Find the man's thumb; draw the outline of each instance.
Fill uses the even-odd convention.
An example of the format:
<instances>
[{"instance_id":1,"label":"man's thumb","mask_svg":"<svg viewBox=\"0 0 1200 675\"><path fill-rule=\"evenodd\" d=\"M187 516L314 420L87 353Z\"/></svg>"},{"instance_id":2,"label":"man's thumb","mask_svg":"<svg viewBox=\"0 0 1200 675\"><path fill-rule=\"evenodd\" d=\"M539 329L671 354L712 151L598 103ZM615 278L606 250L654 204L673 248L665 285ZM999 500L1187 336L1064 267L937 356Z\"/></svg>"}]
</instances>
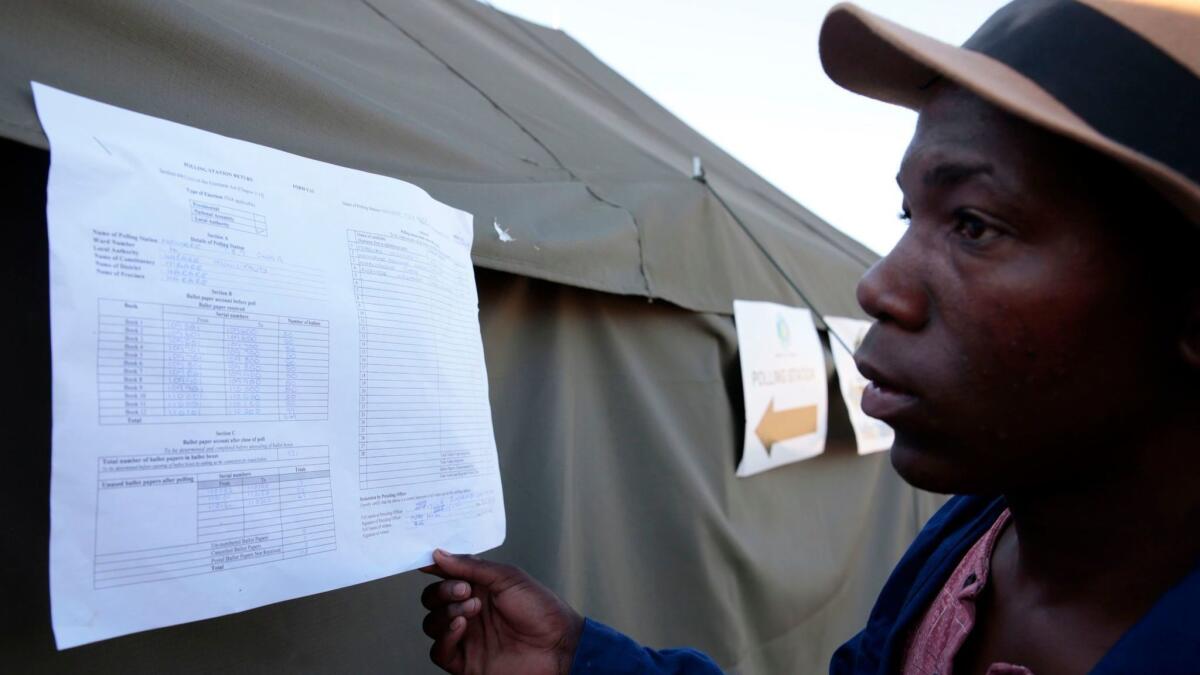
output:
<instances>
[{"instance_id":1,"label":"man's thumb","mask_svg":"<svg viewBox=\"0 0 1200 675\"><path fill-rule=\"evenodd\" d=\"M435 549L433 556L436 567L445 574L438 575L463 580L486 587L491 585L507 576L507 566L478 558L470 555L457 555L446 552L440 549Z\"/></svg>"}]
</instances>

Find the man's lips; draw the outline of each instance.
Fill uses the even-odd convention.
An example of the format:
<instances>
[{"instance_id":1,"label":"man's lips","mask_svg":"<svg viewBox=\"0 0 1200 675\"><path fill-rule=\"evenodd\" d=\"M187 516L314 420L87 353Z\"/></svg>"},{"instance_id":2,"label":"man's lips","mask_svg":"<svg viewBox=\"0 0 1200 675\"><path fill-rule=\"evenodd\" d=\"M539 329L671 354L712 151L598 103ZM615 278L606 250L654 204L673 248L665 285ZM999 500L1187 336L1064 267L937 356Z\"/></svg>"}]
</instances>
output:
<instances>
[{"instance_id":1,"label":"man's lips","mask_svg":"<svg viewBox=\"0 0 1200 675\"><path fill-rule=\"evenodd\" d=\"M919 397L913 392L865 360L860 360L856 364L861 373L872 382L864 390L862 400L862 410L867 415L887 422L898 417L918 403Z\"/></svg>"},{"instance_id":2,"label":"man's lips","mask_svg":"<svg viewBox=\"0 0 1200 675\"><path fill-rule=\"evenodd\" d=\"M889 388L872 381L864 390L861 404L864 413L871 417L886 421L893 420L917 403L919 399L913 394Z\"/></svg>"}]
</instances>

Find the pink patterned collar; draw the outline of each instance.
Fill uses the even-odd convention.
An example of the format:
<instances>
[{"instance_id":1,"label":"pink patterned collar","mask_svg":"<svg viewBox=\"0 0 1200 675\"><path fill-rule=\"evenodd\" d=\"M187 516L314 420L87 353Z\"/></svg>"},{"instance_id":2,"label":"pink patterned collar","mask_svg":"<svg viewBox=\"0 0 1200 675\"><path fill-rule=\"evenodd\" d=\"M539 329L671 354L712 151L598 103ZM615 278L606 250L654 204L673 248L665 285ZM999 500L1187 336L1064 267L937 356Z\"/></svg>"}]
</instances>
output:
<instances>
[{"instance_id":1,"label":"pink patterned collar","mask_svg":"<svg viewBox=\"0 0 1200 675\"><path fill-rule=\"evenodd\" d=\"M1012 516L1007 508L987 532L967 552L927 610L910 639L904 661L903 675L952 675L954 659L967 639L975 623L976 600L985 587L989 577L991 558L997 540ZM1034 675L1027 667L1003 663L994 663L988 668L987 675Z\"/></svg>"}]
</instances>

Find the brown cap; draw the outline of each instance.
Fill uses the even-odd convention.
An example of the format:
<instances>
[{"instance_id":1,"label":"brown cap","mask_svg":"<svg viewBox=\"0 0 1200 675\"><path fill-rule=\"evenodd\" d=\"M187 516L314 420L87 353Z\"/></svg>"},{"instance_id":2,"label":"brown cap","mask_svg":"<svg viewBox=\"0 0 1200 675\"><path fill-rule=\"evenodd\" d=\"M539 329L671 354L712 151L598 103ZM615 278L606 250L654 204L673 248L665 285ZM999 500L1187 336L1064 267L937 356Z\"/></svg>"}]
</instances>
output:
<instances>
[{"instance_id":1,"label":"brown cap","mask_svg":"<svg viewBox=\"0 0 1200 675\"><path fill-rule=\"evenodd\" d=\"M1015 0L996 13L960 48L912 31L851 4L838 4L827 15L820 34L820 54L826 72L837 84L863 95L915 109L921 107L932 81L943 77L1011 113L1105 153L1141 174L1193 221L1200 223L1200 0Z\"/></svg>"}]
</instances>

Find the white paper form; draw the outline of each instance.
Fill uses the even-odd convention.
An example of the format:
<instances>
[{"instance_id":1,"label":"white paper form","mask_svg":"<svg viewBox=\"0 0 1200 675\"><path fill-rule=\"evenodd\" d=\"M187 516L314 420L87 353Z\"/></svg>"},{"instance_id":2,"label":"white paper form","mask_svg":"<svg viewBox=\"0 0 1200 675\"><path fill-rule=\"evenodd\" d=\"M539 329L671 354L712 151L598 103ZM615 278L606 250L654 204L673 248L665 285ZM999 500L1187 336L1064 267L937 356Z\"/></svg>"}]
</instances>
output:
<instances>
[{"instance_id":1,"label":"white paper form","mask_svg":"<svg viewBox=\"0 0 1200 675\"><path fill-rule=\"evenodd\" d=\"M53 434L50 574L53 624L59 648L219 615L378 578L428 564L433 547L478 553L504 541L505 521L470 255L472 219L402 181L338 167L123 110L35 84L36 105L53 150L48 190L53 385Z\"/></svg>"}]
</instances>

